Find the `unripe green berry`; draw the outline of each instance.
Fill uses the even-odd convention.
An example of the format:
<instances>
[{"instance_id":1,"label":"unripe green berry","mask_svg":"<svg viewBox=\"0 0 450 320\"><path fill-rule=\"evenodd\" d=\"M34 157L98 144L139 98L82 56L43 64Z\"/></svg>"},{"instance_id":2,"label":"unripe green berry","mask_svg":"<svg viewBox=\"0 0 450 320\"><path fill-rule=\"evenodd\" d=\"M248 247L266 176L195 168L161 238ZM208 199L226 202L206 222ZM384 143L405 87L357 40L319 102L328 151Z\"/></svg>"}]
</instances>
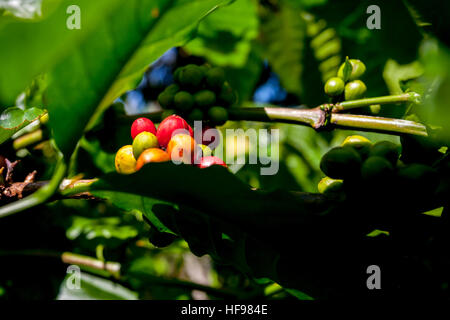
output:
<instances>
[{"instance_id":1,"label":"unripe green berry","mask_svg":"<svg viewBox=\"0 0 450 320\"><path fill-rule=\"evenodd\" d=\"M336 77L331 77L325 84L324 90L327 95L332 96L330 97L341 95L344 90L345 85L344 81L340 78Z\"/></svg>"},{"instance_id":2,"label":"unripe green berry","mask_svg":"<svg viewBox=\"0 0 450 320\"><path fill-rule=\"evenodd\" d=\"M226 108L227 107L234 105L237 99L235 91L234 91L228 83L229 82L225 82L223 86L219 95L219 99L223 104Z\"/></svg>"},{"instance_id":3,"label":"unripe green berry","mask_svg":"<svg viewBox=\"0 0 450 320\"><path fill-rule=\"evenodd\" d=\"M217 126L223 125L228 119L228 113L226 109L220 106L214 106L208 110L208 116L211 121Z\"/></svg>"},{"instance_id":4,"label":"unripe green berry","mask_svg":"<svg viewBox=\"0 0 450 320\"><path fill-rule=\"evenodd\" d=\"M320 163L320 167L323 172L328 176L335 179L342 179L351 178L359 175L359 172L361 164L361 158L359 154L352 148L348 147L337 147L332 149L323 156Z\"/></svg>"},{"instance_id":5,"label":"unripe green berry","mask_svg":"<svg viewBox=\"0 0 450 320\"><path fill-rule=\"evenodd\" d=\"M193 65L188 65L183 68L180 72L178 76L178 81L182 86L190 88L195 88L199 86L202 81L204 76L202 71L198 66L191 64Z\"/></svg>"},{"instance_id":6,"label":"unripe green berry","mask_svg":"<svg viewBox=\"0 0 450 320\"><path fill-rule=\"evenodd\" d=\"M359 153L362 158L363 158L367 157L370 151L372 144L369 139L359 135L351 135L353 136L348 136L343 142L341 145L342 146L352 147L354 149Z\"/></svg>"},{"instance_id":7,"label":"unripe green berry","mask_svg":"<svg viewBox=\"0 0 450 320\"><path fill-rule=\"evenodd\" d=\"M165 92L172 93L170 94L175 95L180 89L179 85L178 85L174 83L170 85L166 87L167 88L163 91Z\"/></svg>"},{"instance_id":8,"label":"unripe green berry","mask_svg":"<svg viewBox=\"0 0 450 320\"><path fill-rule=\"evenodd\" d=\"M174 106L179 110L183 111L187 111L191 109L193 107L194 103L194 99L192 95L188 92L184 91L179 91L174 97Z\"/></svg>"},{"instance_id":9,"label":"unripe green berry","mask_svg":"<svg viewBox=\"0 0 450 320\"><path fill-rule=\"evenodd\" d=\"M204 115L202 110L195 108L190 112L188 116L188 120L192 123L196 120L203 120Z\"/></svg>"},{"instance_id":10,"label":"unripe green berry","mask_svg":"<svg viewBox=\"0 0 450 320\"><path fill-rule=\"evenodd\" d=\"M206 108L212 105L216 102L216 97L215 93L209 90L201 90L194 95L195 104L200 108Z\"/></svg>"},{"instance_id":11,"label":"unripe green berry","mask_svg":"<svg viewBox=\"0 0 450 320\"><path fill-rule=\"evenodd\" d=\"M365 73L366 69L366 67L363 62L357 59L349 59L350 64L351 62L352 67L352 71L348 80L351 81L358 79ZM344 62L340 67L338 71L338 77L342 79L344 78L343 71L345 64Z\"/></svg>"},{"instance_id":12,"label":"unripe green berry","mask_svg":"<svg viewBox=\"0 0 450 320\"><path fill-rule=\"evenodd\" d=\"M377 156L382 157L386 159L394 166L396 166L399 157L400 151L399 152L400 147L395 144L391 142L387 141L382 141L374 144L371 149L369 154L371 155L369 156Z\"/></svg>"},{"instance_id":13,"label":"unripe green berry","mask_svg":"<svg viewBox=\"0 0 450 320\"><path fill-rule=\"evenodd\" d=\"M366 85L361 81L359 80L355 80L350 82L345 85L345 100L353 100L363 98L367 90L367 89Z\"/></svg>"},{"instance_id":14,"label":"unripe green berry","mask_svg":"<svg viewBox=\"0 0 450 320\"><path fill-rule=\"evenodd\" d=\"M213 89L218 89L222 87L225 81L225 73L223 69L218 67L214 67L209 70L206 74L206 82L209 87Z\"/></svg>"},{"instance_id":15,"label":"unripe green berry","mask_svg":"<svg viewBox=\"0 0 450 320\"><path fill-rule=\"evenodd\" d=\"M329 177L325 177L320 180L320 181L318 185L318 189L319 193L325 194L338 192L342 190L343 186L343 180L337 179L333 179Z\"/></svg>"},{"instance_id":16,"label":"unripe green berry","mask_svg":"<svg viewBox=\"0 0 450 320\"><path fill-rule=\"evenodd\" d=\"M164 119L174 114L175 114L175 110L171 109L167 109L163 110L163 111L161 115L161 119Z\"/></svg>"},{"instance_id":17,"label":"unripe green berry","mask_svg":"<svg viewBox=\"0 0 450 320\"><path fill-rule=\"evenodd\" d=\"M174 95L165 91L162 91L158 96L158 102L162 108L169 108L173 103Z\"/></svg>"},{"instance_id":18,"label":"unripe green berry","mask_svg":"<svg viewBox=\"0 0 450 320\"><path fill-rule=\"evenodd\" d=\"M157 139L155 135L149 132L144 131L140 133L134 138L132 146L133 146L133 154L135 159L138 159L140 155L144 150L152 148L158 148L159 144Z\"/></svg>"},{"instance_id":19,"label":"unripe green berry","mask_svg":"<svg viewBox=\"0 0 450 320\"><path fill-rule=\"evenodd\" d=\"M370 180L377 180L381 181L386 179L390 177L393 172L393 167L391 163L384 158L377 156L370 156L363 164L361 170L361 175L363 179Z\"/></svg>"}]
</instances>

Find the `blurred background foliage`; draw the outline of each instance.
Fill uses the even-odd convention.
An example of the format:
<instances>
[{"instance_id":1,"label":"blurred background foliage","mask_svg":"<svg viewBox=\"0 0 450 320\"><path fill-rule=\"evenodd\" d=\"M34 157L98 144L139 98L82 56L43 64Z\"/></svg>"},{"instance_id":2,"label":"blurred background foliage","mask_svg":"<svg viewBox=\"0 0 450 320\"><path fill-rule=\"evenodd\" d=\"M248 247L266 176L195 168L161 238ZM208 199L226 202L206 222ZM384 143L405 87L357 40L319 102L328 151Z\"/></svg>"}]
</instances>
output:
<instances>
[{"instance_id":1,"label":"blurred background foliage","mask_svg":"<svg viewBox=\"0 0 450 320\"><path fill-rule=\"evenodd\" d=\"M346 56L362 60L368 67L363 79L368 88L367 97L394 94L410 89L423 93L424 104L414 108L393 105L384 107L378 115L393 117L404 117L413 114L430 125L444 127L444 139L449 139L450 59L448 45L449 3L445 1L393 0L378 1L282 0L237 0L203 17L200 11L221 1L191 1L157 1L169 18L146 38L156 40L141 48L156 61L149 65L136 54L125 73L108 55L111 50L102 20L107 18L106 13L124 13L123 25L113 26L117 41L125 56L129 42L133 4L129 4L130 11L122 11L120 1L83 3L100 16L85 28L98 28L97 36L89 39L92 43L101 40L90 52L79 51L90 60L88 71L80 67L79 74L72 78L61 76L67 63L75 65L80 61L65 56L66 50L76 50L84 34L42 28L42 35L48 39L20 39L3 31L20 22L60 18L52 16L54 2L34 0L18 6L12 1L0 2L0 44L24 49L19 57L6 50L0 50L0 109L17 106L13 119L24 126L35 119L40 107L46 107L44 91L54 81L62 81L53 93L57 102L68 101L98 107L99 118L82 137L70 163L69 176L90 178L114 171L113 161L116 150L129 142L129 127L120 123L121 115L158 111L157 95L173 81L171 73L178 67L191 63L208 63L225 68L230 83L238 92L240 106L273 104L295 108L315 107L329 100L323 92L324 81L334 75ZM200 258L191 253L186 242L179 238L167 248L157 248L149 242L150 229L140 211L124 212L108 202L65 200L52 203L0 221L0 299L191 299L224 298L311 299L308 295L296 290L285 290L273 281L248 277L230 265L219 264L206 255ZM320 158L325 152L341 143L351 131L317 132L309 128L292 125L229 122L221 128L263 128L280 130L280 171L271 177L259 175L260 165L247 165L235 174L239 179L255 188L317 192L317 183L324 176L319 167ZM40 180L48 180L56 160L55 151L48 139L65 129L59 124L39 124L46 139L15 149L12 143L25 132L9 132L6 138L14 137L0 146L0 155L21 161L15 170L17 182L33 170L38 170ZM107 270L85 267L82 274L82 290L70 290L65 285L67 277L63 251L94 258L98 261L116 261L127 274L119 276ZM107 109L90 89L101 90L104 83L87 81L84 72L115 74L121 70L121 75L112 87L120 96L117 100L125 103L125 110L118 103ZM381 30L370 30L366 28L367 6L375 4L381 8ZM398 142L398 137L364 132L371 141L388 140ZM54 58L60 63L48 76L40 72ZM20 128L3 115L0 121L1 129ZM62 41L68 45L57 51L48 49L52 41ZM106 97L115 95L102 91L107 107L111 102ZM181 8L189 11L192 16L180 17ZM19 71L13 61L26 61ZM190 19L189 28L182 27L183 21ZM61 111L66 113L72 104L68 103ZM238 146L244 154L248 148ZM170 25L179 19L179 26ZM141 23L151 23L143 17ZM173 38L167 44L164 37ZM62 138L55 142L61 147Z\"/></svg>"}]
</instances>

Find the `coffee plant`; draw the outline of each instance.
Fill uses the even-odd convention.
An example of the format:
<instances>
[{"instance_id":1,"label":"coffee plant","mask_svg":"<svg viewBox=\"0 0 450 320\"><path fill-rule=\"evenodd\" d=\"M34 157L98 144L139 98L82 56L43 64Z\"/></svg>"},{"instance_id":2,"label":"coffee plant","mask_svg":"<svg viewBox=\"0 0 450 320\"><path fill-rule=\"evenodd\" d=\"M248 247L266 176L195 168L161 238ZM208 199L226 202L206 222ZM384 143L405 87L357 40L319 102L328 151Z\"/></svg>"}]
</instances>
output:
<instances>
[{"instance_id":1,"label":"coffee plant","mask_svg":"<svg viewBox=\"0 0 450 320\"><path fill-rule=\"evenodd\" d=\"M59 0L0 0L0 260L0 299L327 299L371 297L423 297L449 300L450 273L449 234L450 164L449 160L450 130L450 55L448 39L448 4L440 1L380 1L382 29L370 30L366 26L368 1L356 1L226 0ZM368 270L375 265L381 271L381 289ZM74 271L80 273L81 290L70 289ZM277 165L275 174L261 174L267 163ZM253 130L259 138L255 145L248 136ZM265 146L260 133L269 131ZM227 132L238 132L241 142ZM245 161L236 167L235 156ZM250 161L258 153L261 163Z\"/></svg>"}]
</instances>

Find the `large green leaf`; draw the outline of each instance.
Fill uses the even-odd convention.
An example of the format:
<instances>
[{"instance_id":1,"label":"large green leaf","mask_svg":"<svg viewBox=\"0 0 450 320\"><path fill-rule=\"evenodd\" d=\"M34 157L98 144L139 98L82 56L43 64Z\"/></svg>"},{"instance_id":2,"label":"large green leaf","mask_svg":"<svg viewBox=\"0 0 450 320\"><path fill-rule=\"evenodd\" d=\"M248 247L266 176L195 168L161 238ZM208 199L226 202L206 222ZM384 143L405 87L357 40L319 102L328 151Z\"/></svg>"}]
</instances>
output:
<instances>
[{"instance_id":1,"label":"large green leaf","mask_svg":"<svg viewBox=\"0 0 450 320\"><path fill-rule=\"evenodd\" d=\"M227 7L222 9L206 18L200 23L196 37L192 41L188 43L186 47L192 54L205 57L215 65L224 66L242 67L246 64L247 58L251 49L251 40L255 39L258 34L258 26L259 22L257 14L257 7L255 1L251 0L239 0Z\"/></svg>"},{"instance_id":2,"label":"large green leaf","mask_svg":"<svg viewBox=\"0 0 450 320\"><path fill-rule=\"evenodd\" d=\"M32 108L24 110L17 107L13 107L5 110L0 117L0 144L4 142L8 139L15 133L27 125L36 120L40 118L46 111L36 108Z\"/></svg>"},{"instance_id":3,"label":"large green leaf","mask_svg":"<svg viewBox=\"0 0 450 320\"><path fill-rule=\"evenodd\" d=\"M0 32L0 43L8 43L8 50L0 50L0 100L5 104L11 104L37 74L51 70L49 79L48 96L50 125L53 130L57 144L66 155L71 153L88 123L93 124L96 118L110 105L112 101L126 91L135 87L146 68L163 53L171 47L183 44L192 37L198 22L219 5L228 3L224 0L172 0L134 0L125 2L117 0L95 0L63 1L59 7L45 11L45 5L52 1L45 1L43 10L43 19L32 23L18 22L7 24ZM66 12L68 5L78 5L81 10L81 29L69 30L66 26L66 21L69 16Z\"/></svg>"},{"instance_id":4,"label":"large green leaf","mask_svg":"<svg viewBox=\"0 0 450 320\"><path fill-rule=\"evenodd\" d=\"M265 54L274 71L279 75L281 83L287 91L296 95L301 95L302 91L301 78L303 69L302 60L304 49L305 31L306 25L301 15L301 11L286 5L282 5L277 12L268 12L262 21L261 36L261 40L264 47Z\"/></svg>"},{"instance_id":5,"label":"large green leaf","mask_svg":"<svg viewBox=\"0 0 450 320\"><path fill-rule=\"evenodd\" d=\"M307 277L319 279L325 268L338 254L345 256L351 253L351 249L343 252L341 248L349 248L349 241L355 241L355 223L349 223L349 212L343 211L342 215L331 214L335 205L320 195L286 192L288 191L254 191L221 166L204 169L183 165L178 166L171 163L154 163L143 168L138 173L126 176L114 173L108 174L90 186L70 191L74 192L87 191L98 197L107 199L120 208L140 211L159 232L175 233L187 241L192 252L198 255L209 254L219 262L233 265L242 271L257 278L267 277L291 288L296 288L313 295L320 294ZM300 243L302 248L298 255L292 253Z\"/></svg>"}]
</instances>

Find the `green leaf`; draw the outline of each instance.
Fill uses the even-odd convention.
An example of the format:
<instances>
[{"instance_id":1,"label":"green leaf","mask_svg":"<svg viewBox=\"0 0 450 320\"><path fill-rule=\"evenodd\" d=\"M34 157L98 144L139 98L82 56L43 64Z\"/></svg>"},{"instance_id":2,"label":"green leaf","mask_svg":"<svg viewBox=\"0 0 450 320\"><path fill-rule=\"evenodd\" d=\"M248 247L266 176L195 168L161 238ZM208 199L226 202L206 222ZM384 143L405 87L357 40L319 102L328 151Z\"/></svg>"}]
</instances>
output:
<instances>
[{"instance_id":1,"label":"green leaf","mask_svg":"<svg viewBox=\"0 0 450 320\"><path fill-rule=\"evenodd\" d=\"M76 274L70 274L65 278L61 284L57 300L137 300L138 294L114 282L82 272L80 274L80 287L71 289L71 287L67 285L69 283L74 286L74 278Z\"/></svg>"},{"instance_id":2,"label":"green leaf","mask_svg":"<svg viewBox=\"0 0 450 320\"><path fill-rule=\"evenodd\" d=\"M352 72L352 64L350 62L348 57L346 57L346 59L344 63L343 74L343 78L344 82L347 82L350 77L350 76Z\"/></svg>"},{"instance_id":3,"label":"green leaf","mask_svg":"<svg viewBox=\"0 0 450 320\"><path fill-rule=\"evenodd\" d=\"M121 221L120 217L110 217L95 219L91 219L79 216L73 217L71 226L67 229L66 234L69 239L73 240L83 235L86 239L91 240L97 238L106 238L104 239L116 238L122 240L137 237L138 231L134 227L127 225L120 225Z\"/></svg>"},{"instance_id":4,"label":"green leaf","mask_svg":"<svg viewBox=\"0 0 450 320\"><path fill-rule=\"evenodd\" d=\"M4 15L10 14L16 17L26 19L30 19L35 18L41 15L41 10L42 0L3 0L0 4L0 16L1 14L1 9L5 9Z\"/></svg>"},{"instance_id":5,"label":"green leaf","mask_svg":"<svg viewBox=\"0 0 450 320\"><path fill-rule=\"evenodd\" d=\"M48 89L48 108L50 116L50 126L53 131L56 143L66 156L70 156L87 125L92 125L97 117L118 97L126 91L134 88L148 66L167 50L172 47L182 45L192 37L198 22L218 6L229 2L224 0L198 0L194 1L180 0L169 1L163 0L133 0L124 2L117 0L78 0L64 1L57 9L43 12L45 19L31 23L10 23L0 30L0 43L8 43L8 50L0 50L0 101L12 103L20 92L39 74L50 70ZM70 30L66 28L67 13L66 9L69 4L79 6L81 10L82 25L80 30Z\"/></svg>"},{"instance_id":6,"label":"green leaf","mask_svg":"<svg viewBox=\"0 0 450 320\"><path fill-rule=\"evenodd\" d=\"M301 78L303 70L302 62L306 29L306 25L301 15L301 11L285 5L282 5L277 12L269 12L261 22L261 40L264 50L264 54L275 72L277 73L284 88L289 92L299 96L302 94L302 87Z\"/></svg>"},{"instance_id":7,"label":"green leaf","mask_svg":"<svg viewBox=\"0 0 450 320\"><path fill-rule=\"evenodd\" d=\"M352 227L347 223L333 220L328 223L327 212L334 207L320 195L296 194L285 191L255 191L243 183L223 167L215 166L205 169L184 165L175 165L171 163L151 163L133 175L107 174L89 186L66 191L65 195L86 191L97 197L102 198L123 209L141 211L159 231L177 234L187 241L192 252L197 255L209 254L219 262L233 265L256 278L267 277L284 285L286 280L279 282L277 268L280 255L290 260L295 266L299 259L309 259L304 255L283 255L293 249L297 243L314 243L322 254L334 249L329 243L338 244L337 235Z\"/></svg>"},{"instance_id":8,"label":"green leaf","mask_svg":"<svg viewBox=\"0 0 450 320\"><path fill-rule=\"evenodd\" d=\"M214 65L223 66L230 66L238 68L244 67L252 46L251 41L257 37L259 21L257 14L257 7L254 1L250 0L240 0L235 2L227 7L221 8L204 19L200 24L195 38L186 45L186 49L192 54L205 57Z\"/></svg>"},{"instance_id":9,"label":"green leaf","mask_svg":"<svg viewBox=\"0 0 450 320\"><path fill-rule=\"evenodd\" d=\"M24 110L17 107L12 107L7 109L1 114L0 119L0 144L4 142L8 139L15 133L27 125L34 121L38 119L45 114L45 111L37 108L32 108Z\"/></svg>"},{"instance_id":10,"label":"green leaf","mask_svg":"<svg viewBox=\"0 0 450 320\"><path fill-rule=\"evenodd\" d=\"M399 94L403 93L401 86L402 82L410 80L415 79L422 75L424 70L421 64L417 61L404 65L399 65L395 60L389 59L386 64L383 73L383 77L389 90L390 94Z\"/></svg>"}]
</instances>

